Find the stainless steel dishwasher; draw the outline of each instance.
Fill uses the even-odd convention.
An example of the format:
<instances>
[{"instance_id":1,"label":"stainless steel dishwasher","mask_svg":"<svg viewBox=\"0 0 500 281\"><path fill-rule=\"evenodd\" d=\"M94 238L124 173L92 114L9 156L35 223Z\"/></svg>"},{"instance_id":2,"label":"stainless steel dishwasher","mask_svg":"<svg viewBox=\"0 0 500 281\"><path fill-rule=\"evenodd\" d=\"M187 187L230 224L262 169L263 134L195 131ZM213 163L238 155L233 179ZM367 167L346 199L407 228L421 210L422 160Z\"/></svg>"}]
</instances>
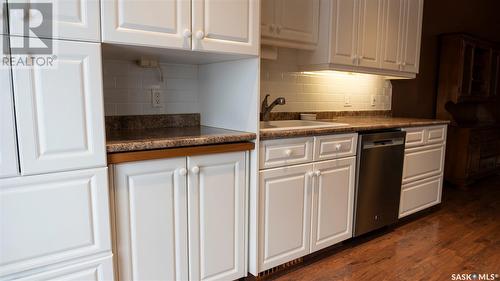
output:
<instances>
[{"instance_id":1,"label":"stainless steel dishwasher","mask_svg":"<svg viewBox=\"0 0 500 281\"><path fill-rule=\"evenodd\" d=\"M398 130L396 131L388 131L372 132L361 134L358 141L358 148L356 178L355 209L354 214L353 235L358 236L379 228L389 225L397 221L398 217L402 178L402 173L404 158L404 152L406 132Z\"/></svg>"}]
</instances>

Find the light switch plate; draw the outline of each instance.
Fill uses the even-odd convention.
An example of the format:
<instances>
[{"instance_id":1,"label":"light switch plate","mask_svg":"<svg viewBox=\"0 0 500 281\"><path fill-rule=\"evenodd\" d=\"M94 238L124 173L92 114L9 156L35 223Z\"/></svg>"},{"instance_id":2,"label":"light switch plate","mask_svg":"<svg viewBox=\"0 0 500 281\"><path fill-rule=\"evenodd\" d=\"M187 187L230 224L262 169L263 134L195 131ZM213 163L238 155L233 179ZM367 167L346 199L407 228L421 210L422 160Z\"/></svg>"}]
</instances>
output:
<instances>
[{"instance_id":1,"label":"light switch plate","mask_svg":"<svg viewBox=\"0 0 500 281\"><path fill-rule=\"evenodd\" d=\"M344 107L348 107L352 106L351 103L351 99L350 95L345 95L344 98Z\"/></svg>"},{"instance_id":2,"label":"light switch plate","mask_svg":"<svg viewBox=\"0 0 500 281\"><path fill-rule=\"evenodd\" d=\"M157 86L152 86L151 89L151 104L153 108L158 108L162 107L161 98L161 94L160 87L159 85Z\"/></svg>"},{"instance_id":3,"label":"light switch plate","mask_svg":"<svg viewBox=\"0 0 500 281\"><path fill-rule=\"evenodd\" d=\"M375 95L371 95L371 106L375 106L376 104L376 100L377 102L376 97Z\"/></svg>"}]
</instances>

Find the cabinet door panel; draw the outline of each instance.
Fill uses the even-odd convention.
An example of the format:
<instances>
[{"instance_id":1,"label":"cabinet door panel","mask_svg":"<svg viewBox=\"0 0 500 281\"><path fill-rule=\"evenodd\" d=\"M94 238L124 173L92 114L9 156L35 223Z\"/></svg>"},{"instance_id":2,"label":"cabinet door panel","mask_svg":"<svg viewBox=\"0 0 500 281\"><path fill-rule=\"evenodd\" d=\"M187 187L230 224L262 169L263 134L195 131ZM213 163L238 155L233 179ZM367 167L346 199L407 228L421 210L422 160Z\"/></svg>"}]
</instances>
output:
<instances>
[{"instance_id":1,"label":"cabinet door panel","mask_svg":"<svg viewBox=\"0 0 500 281\"><path fill-rule=\"evenodd\" d=\"M338 160L333 160L314 164L314 171L320 171L320 175L315 177L313 186L312 221L311 252L316 251L332 245L352 237L352 228L354 193L355 169L355 157L351 157Z\"/></svg>"},{"instance_id":2,"label":"cabinet door panel","mask_svg":"<svg viewBox=\"0 0 500 281\"><path fill-rule=\"evenodd\" d=\"M403 49L402 70L404 71L418 73L419 67L420 50L423 7L423 0L405 0L405 18L404 26L405 24L404 41Z\"/></svg>"},{"instance_id":3,"label":"cabinet door panel","mask_svg":"<svg viewBox=\"0 0 500 281\"><path fill-rule=\"evenodd\" d=\"M308 174L312 171L312 164L303 165L279 168L260 172L259 199L260 197L259 208L259 223L260 227L259 234L259 255L260 271L265 270L279 265L303 256L309 254L310 250L310 219L311 197L311 178Z\"/></svg>"},{"instance_id":4,"label":"cabinet door panel","mask_svg":"<svg viewBox=\"0 0 500 281\"><path fill-rule=\"evenodd\" d=\"M400 70L401 60L402 55L401 53L403 33L403 12L404 0L384 0L383 34L382 45L382 53L381 64L383 69L396 70Z\"/></svg>"},{"instance_id":5,"label":"cabinet door panel","mask_svg":"<svg viewBox=\"0 0 500 281\"><path fill-rule=\"evenodd\" d=\"M191 37L183 35L186 30L189 34L191 30L191 1L181 0L106 0L101 2L102 18L103 42L116 43L121 43L135 45L157 47L163 47L181 49L191 49Z\"/></svg>"},{"instance_id":6,"label":"cabinet door panel","mask_svg":"<svg viewBox=\"0 0 500 281\"><path fill-rule=\"evenodd\" d=\"M442 173L444 164L444 157L445 149L443 145L439 145L435 146L429 146L419 147L411 149L406 149L404 162L403 169L403 183L411 182L412 181L425 178Z\"/></svg>"},{"instance_id":7,"label":"cabinet door panel","mask_svg":"<svg viewBox=\"0 0 500 281\"><path fill-rule=\"evenodd\" d=\"M117 229L118 265L120 278L124 280L187 280L187 210L186 177L179 175L179 170L186 167L185 157L179 158L145 161L116 165L114 174Z\"/></svg>"},{"instance_id":8,"label":"cabinet door panel","mask_svg":"<svg viewBox=\"0 0 500 281\"><path fill-rule=\"evenodd\" d=\"M14 67L13 71L16 112L21 168L21 174L27 175L102 166L106 165L101 65L100 44L54 40L57 59L57 66L52 68L44 67L34 67L30 68Z\"/></svg>"},{"instance_id":9,"label":"cabinet door panel","mask_svg":"<svg viewBox=\"0 0 500 281\"><path fill-rule=\"evenodd\" d=\"M19 174L19 170L16 140L16 131L14 113L14 108L11 75L11 69L6 67L0 67L0 84L2 88L0 96L0 172L0 178L15 176ZM0 51L3 46L2 44L8 37L0 36Z\"/></svg>"},{"instance_id":10,"label":"cabinet door panel","mask_svg":"<svg viewBox=\"0 0 500 281\"><path fill-rule=\"evenodd\" d=\"M366 67L380 67L380 55L382 35L383 4L382 0L360 0L359 26L357 54L359 58L359 65Z\"/></svg>"},{"instance_id":11,"label":"cabinet door panel","mask_svg":"<svg viewBox=\"0 0 500 281\"><path fill-rule=\"evenodd\" d=\"M356 55L357 34L358 0L333 0L332 7L332 18L333 24L332 29L332 39L331 54L330 56L333 63L348 65L355 65L356 61L355 55Z\"/></svg>"},{"instance_id":12,"label":"cabinet door panel","mask_svg":"<svg viewBox=\"0 0 500 281\"><path fill-rule=\"evenodd\" d=\"M441 202L442 182L442 174L440 176L433 178L415 182L407 185L403 185L401 195L399 215L399 218L401 218L416 212L427 208L437 204Z\"/></svg>"},{"instance_id":13,"label":"cabinet door panel","mask_svg":"<svg viewBox=\"0 0 500 281\"><path fill-rule=\"evenodd\" d=\"M107 176L107 168L89 170L4 179L0 180L0 209L2 229L0 236L0 277L5 275L76 258L83 257L111 250Z\"/></svg>"},{"instance_id":14,"label":"cabinet door panel","mask_svg":"<svg viewBox=\"0 0 500 281\"><path fill-rule=\"evenodd\" d=\"M316 44L318 40L319 16L319 0L278 0L278 6L276 19L277 23L277 28L276 33L278 38L288 40L313 44Z\"/></svg>"},{"instance_id":15,"label":"cabinet door panel","mask_svg":"<svg viewBox=\"0 0 500 281\"><path fill-rule=\"evenodd\" d=\"M26 8L37 9L37 3L51 3L53 12L51 18L46 17L44 20L51 20L52 30L46 32L45 30L38 30L37 36L46 38L65 39L78 40L85 41L100 42L100 21L99 0L66 0L62 1L54 0L9 0L10 7L13 7L12 3L26 3ZM23 32L23 22L26 20L20 16L12 16L10 19L10 35L26 36ZM36 21L45 15L35 13L30 16L30 21Z\"/></svg>"},{"instance_id":16,"label":"cabinet door panel","mask_svg":"<svg viewBox=\"0 0 500 281\"><path fill-rule=\"evenodd\" d=\"M236 152L201 156L188 157L189 176L188 181L189 246L189 272L191 280L234 280L245 276L245 270L246 256L245 251L246 215L246 205L245 201L247 186L245 152Z\"/></svg>"},{"instance_id":17,"label":"cabinet door panel","mask_svg":"<svg viewBox=\"0 0 500 281\"><path fill-rule=\"evenodd\" d=\"M193 3L193 50L253 55L258 55L259 48L260 12L259 1L255 0L237 0L233 1L215 0L195 0Z\"/></svg>"},{"instance_id":18,"label":"cabinet door panel","mask_svg":"<svg viewBox=\"0 0 500 281\"><path fill-rule=\"evenodd\" d=\"M275 33L274 32L274 28L276 24L276 18L275 16L276 10L275 8L277 4L275 3L279 0L264 0L266 1L261 1L261 36L273 37Z\"/></svg>"}]
</instances>

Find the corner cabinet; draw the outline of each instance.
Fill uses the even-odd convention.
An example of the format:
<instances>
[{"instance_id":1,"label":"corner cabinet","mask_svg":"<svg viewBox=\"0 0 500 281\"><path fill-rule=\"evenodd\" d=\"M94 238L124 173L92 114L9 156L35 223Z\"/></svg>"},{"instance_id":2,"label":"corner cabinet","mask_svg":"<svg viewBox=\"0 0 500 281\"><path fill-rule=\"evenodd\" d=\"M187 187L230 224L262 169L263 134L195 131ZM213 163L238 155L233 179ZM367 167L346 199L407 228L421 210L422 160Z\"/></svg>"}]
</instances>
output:
<instances>
[{"instance_id":1,"label":"corner cabinet","mask_svg":"<svg viewBox=\"0 0 500 281\"><path fill-rule=\"evenodd\" d=\"M114 165L114 183L118 266L119 275L122 280L233 280L246 276L246 230L248 177L246 160L247 152L232 152L218 154L136 162Z\"/></svg>"},{"instance_id":2,"label":"corner cabinet","mask_svg":"<svg viewBox=\"0 0 500 281\"><path fill-rule=\"evenodd\" d=\"M270 140L261 142L260 147L261 162L259 176L259 195L258 272L264 271L338 243L352 237L352 226L355 179L355 158L357 143L357 133L313 137ZM282 167L267 169L270 158L281 160L273 163Z\"/></svg>"},{"instance_id":3,"label":"corner cabinet","mask_svg":"<svg viewBox=\"0 0 500 281\"><path fill-rule=\"evenodd\" d=\"M258 55L259 45L259 0L239 0L233 1L211 0L178 0L138 1L108 0L101 2L102 34L103 42L155 47L251 55Z\"/></svg>"},{"instance_id":4,"label":"corner cabinet","mask_svg":"<svg viewBox=\"0 0 500 281\"><path fill-rule=\"evenodd\" d=\"M54 40L54 47L56 51L57 58L53 67L13 67L13 79L15 104L20 105L15 107L16 115L20 162L22 175L31 175L36 174L106 166L104 123L100 44L68 41ZM18 37L11 37L11 41L21 39Z\"/></svg>"}]
</instances>

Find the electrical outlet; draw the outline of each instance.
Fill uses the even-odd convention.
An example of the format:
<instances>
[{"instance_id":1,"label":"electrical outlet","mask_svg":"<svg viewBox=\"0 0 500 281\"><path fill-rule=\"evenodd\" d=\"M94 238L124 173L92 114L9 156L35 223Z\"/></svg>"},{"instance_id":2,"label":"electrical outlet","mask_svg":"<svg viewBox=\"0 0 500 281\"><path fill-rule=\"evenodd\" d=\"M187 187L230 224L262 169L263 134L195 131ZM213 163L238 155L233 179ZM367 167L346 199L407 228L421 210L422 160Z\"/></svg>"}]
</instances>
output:
<instances>
[{"instance_id":1,"label":"electrical outlet","mask_svg":"<svg viewBox=\"0 0 500 281\"><path fill-rule=\"evenodd\" d=\"M157 108L162 107L161 100L161 95L160 86L154 86L152 87L151 88L151 103L152 107Z\"/></svg>"},{"instance_id":2,"label":"electrical outlet","mask_svg":"<svg viewBox=\"0 0 500 281\"><path fill-rule=\"evenodd\" d=\"M351 107L351 99L350 95L345 95L344 98L344 107Z\"/></svg>"},{"instance_id":3,"label":"electrical outlet","mask_svg":"<svg viewBox=\"0 0 500 281\"><path fill-rule=\"evenodd\" d=\"M374 96L373 94L371 97L371 106L375 106L377 101L376 98L375 94Z\"/></svg>"}]
</instances>

